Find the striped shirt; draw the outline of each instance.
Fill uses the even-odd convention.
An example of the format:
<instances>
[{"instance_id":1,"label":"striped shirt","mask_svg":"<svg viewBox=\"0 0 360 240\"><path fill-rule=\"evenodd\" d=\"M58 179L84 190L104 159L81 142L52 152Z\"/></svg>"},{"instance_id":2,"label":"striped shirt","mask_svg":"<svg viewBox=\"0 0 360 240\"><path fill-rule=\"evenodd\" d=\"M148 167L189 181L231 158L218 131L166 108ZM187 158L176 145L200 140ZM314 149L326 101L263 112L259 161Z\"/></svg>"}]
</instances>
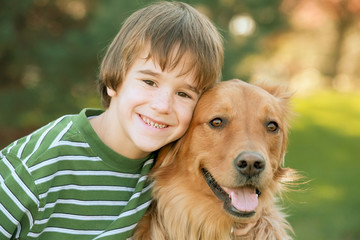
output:
<instances>
[{"instance_id":1,"label":"striped shirt","mask_svg":"<svg viewBox=\"0 0 360 240\"><path fill-rule=\"evenodd\" d=\"M84 109L80 114L63 116L29 135L14 142L0 152L0 239L74 239L78 240L87 239L115 239L120 240L130 238L137 223L145 212L151 201L151 189L152 185L147 179L147 175L153 164L153 157L135 160L126 158L113 151L103 143L93 130L88 119L93 116L101 114L102 110Z\"/></svg>"}]
</instances>

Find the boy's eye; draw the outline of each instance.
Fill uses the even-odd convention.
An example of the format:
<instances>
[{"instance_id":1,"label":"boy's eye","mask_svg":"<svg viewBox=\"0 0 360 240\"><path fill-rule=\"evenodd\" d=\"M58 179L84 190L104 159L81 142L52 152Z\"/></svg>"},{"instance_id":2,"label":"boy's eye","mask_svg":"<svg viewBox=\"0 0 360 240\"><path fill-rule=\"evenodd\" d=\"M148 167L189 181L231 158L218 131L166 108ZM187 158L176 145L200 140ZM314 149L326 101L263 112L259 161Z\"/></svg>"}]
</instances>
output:
<instances>
[{"instance_id":1,"label":"boy's eye","mask_svg":"<svg viewBox=\"0 0 360 240\"><path fill-rule=\"evenodd\" d=\"M148 80L143 80L143 82L150 86L156 86L156 83L154 81Z\"/></svg>"},{"instance_id":2,"label":"boy's eye","mask_svg":"<svg viewBox=\"0 0 360 240\"><path fill-rule=\"evenodd\" d=\"M177 94L181 97L187 98L191 98L191 96L184 92L178 92Z\"/></svg>"}]
</instances>

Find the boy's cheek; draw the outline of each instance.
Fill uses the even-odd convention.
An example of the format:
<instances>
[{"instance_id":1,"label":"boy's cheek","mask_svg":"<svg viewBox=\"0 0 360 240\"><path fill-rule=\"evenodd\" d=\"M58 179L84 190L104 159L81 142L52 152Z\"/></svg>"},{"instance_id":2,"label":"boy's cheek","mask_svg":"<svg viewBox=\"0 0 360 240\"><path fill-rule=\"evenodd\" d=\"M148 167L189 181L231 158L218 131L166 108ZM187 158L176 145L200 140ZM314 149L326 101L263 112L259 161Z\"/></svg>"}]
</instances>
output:
<instances>
[{"instance_id":1,"label":"boy's cheek","mask_svg":"<svg viewBox=\"0 0 360 240\"><path fill-rule=\"evenodd\" d=\"M186 131L189 126L191 122L194 112L195 107L191 112L192 113L188 114L188 116L186 120L185 119L186 124L185 122L186 127Z\"/></svg>"}]
</instances>

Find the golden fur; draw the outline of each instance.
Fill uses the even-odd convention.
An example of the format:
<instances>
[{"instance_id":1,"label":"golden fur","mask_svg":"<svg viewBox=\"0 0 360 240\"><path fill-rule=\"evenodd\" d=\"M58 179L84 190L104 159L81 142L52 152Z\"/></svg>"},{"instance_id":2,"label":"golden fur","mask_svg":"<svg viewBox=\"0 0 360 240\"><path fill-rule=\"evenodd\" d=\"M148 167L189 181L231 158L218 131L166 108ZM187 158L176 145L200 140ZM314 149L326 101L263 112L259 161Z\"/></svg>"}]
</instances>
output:
<instances>
[{"instance_id":1,"label":"golden fur","mask_svg":"<svg viewBox=\"0 0 360 240\"><path fill-rule=\"evenodd\" d=\"M219 84L203 94L196 107L192 121L188 130L184 137L175 143L165 147L161 150L151 175L155 182L153 193L154 201L147 213L137 226L134 235L134 240L200 240L255 239L263 240L268 239L291 239L292 230L280 208L276 204L277 198L286 188L286 183L290 182L296 178L296 172L291 169L282 167L288 139L289 93L279 86L268 86L264 84L257 86L237 80L230 80ZM247 185L253 192L255 188L261 191L255 211L248 215L242 211L236 210L232 213L224 209L226 204L216 196L207 183L202 169L207 170L219 186L225 189L242 189ZM243 152L251 154L250 158L260 156L264 161L261 166L248 164L255 169L261 169L257 172L244 176L240 171L244 166L240 166L239 157Z\"/></svg>"}]
</instances>

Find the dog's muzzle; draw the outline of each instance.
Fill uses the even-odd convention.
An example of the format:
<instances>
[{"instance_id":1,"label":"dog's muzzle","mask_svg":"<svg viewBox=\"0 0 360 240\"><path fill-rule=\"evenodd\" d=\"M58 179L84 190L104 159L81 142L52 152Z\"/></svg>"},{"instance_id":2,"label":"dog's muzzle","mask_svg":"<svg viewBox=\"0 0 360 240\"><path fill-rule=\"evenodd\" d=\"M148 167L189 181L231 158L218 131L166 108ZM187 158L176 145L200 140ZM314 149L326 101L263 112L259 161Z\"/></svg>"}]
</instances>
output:
<instances>
[{"instance_id":1,"label":"dog's muzzle","mask_svg":"<svg viewBox=\"0 0 360 240\"><path fill-rule=\"evenodd\" d=\"M204 168L201 168L205 180L208 185L213 192L217 197L219 199L224 202L223 206L226 211L227 212L232 215L239 218L246 218L251 217L256 214L255 210L258 204L258 199L261 193L258 189L253 186L247 185L248 186L243 186L236 188L229 188L221 187L216 181L208 170Z\"/></svg>"}]
</instances>

